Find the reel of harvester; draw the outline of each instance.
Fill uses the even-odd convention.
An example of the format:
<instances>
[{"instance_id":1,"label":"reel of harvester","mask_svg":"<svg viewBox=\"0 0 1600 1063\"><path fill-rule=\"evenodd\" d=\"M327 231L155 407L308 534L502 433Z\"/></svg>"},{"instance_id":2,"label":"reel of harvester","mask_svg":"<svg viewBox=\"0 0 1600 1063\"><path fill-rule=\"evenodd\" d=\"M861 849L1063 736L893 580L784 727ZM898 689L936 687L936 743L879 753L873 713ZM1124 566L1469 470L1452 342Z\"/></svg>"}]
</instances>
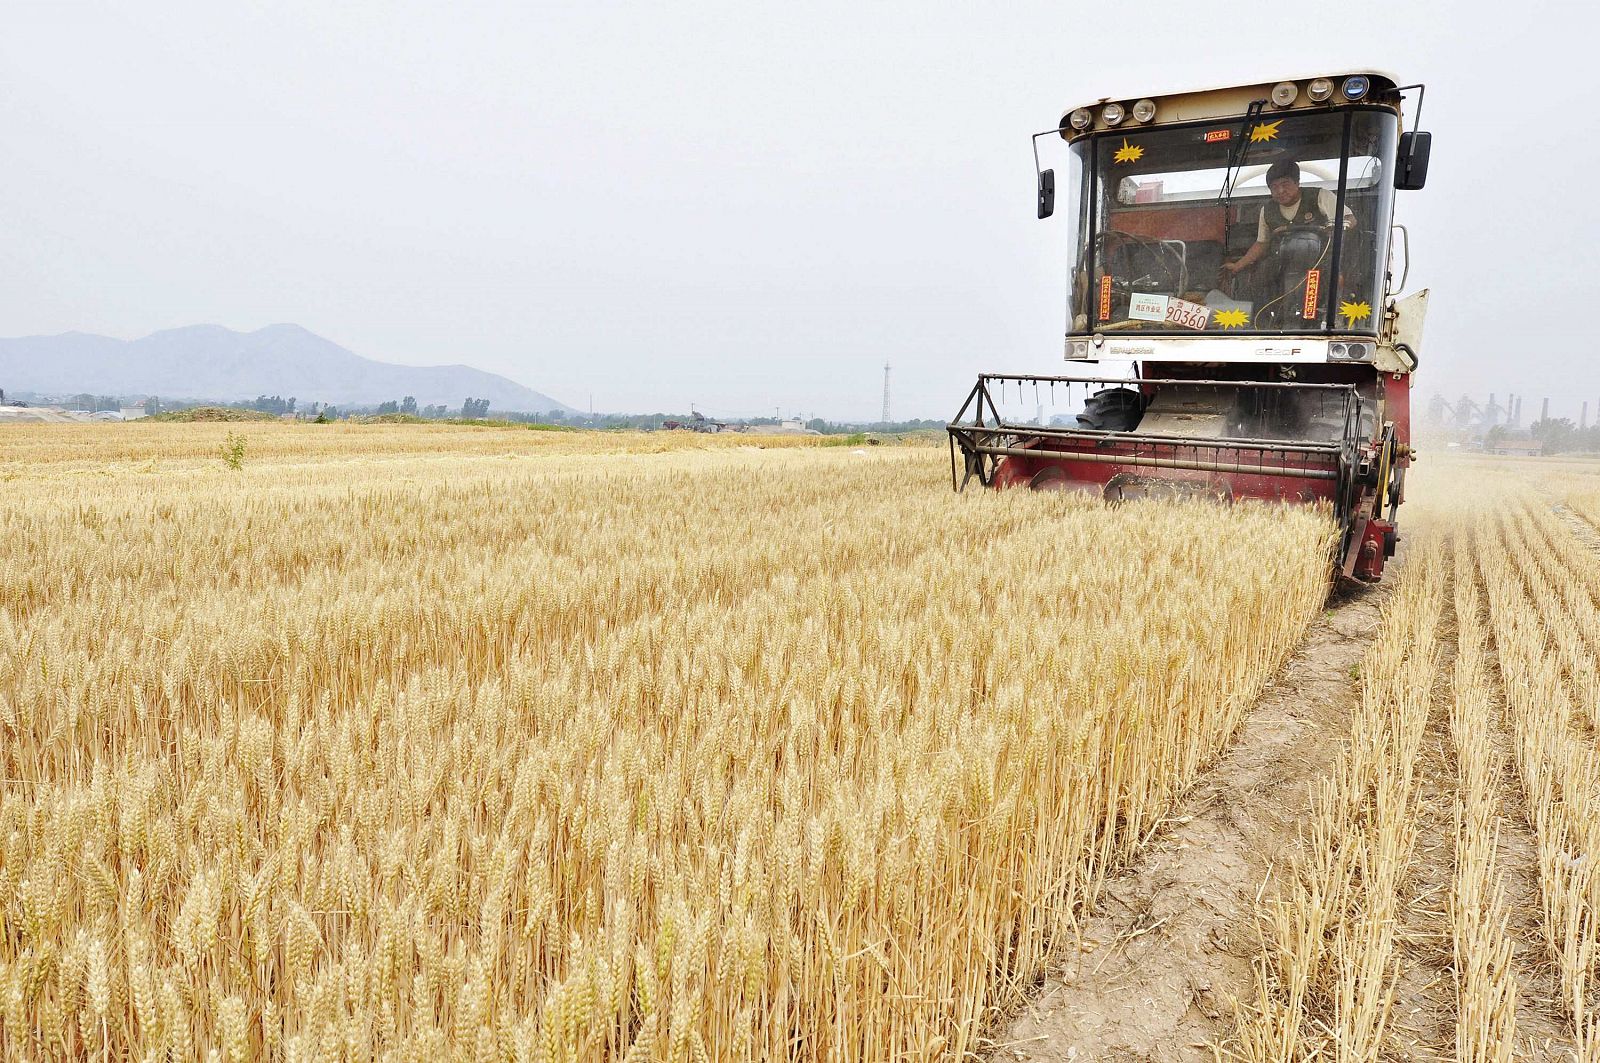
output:
<instances>
[{"instance_id":1,"label":"reel of harvester","mask_svg":"<svg viewBox=\"0 0 1600 1063\"><path fill-rule=\"evenodd\" d=\"M1340 530L1335 565L1352 576L1371 518L1381 517L1383 504L1396 505L1399 497L1393 425L1376 434L1356 385L1267 381L1022 376L987 374L980 377L954 421L946 425L951 445L952 485L959 490L975 479L983 486L1081 490L1114 502L1143 497L1205 497L1227 502L1242 499L1329 505ZM1084 390L1083 410L1074 426L1037 424L1005 419L995 391L1028 385Z\"/></svg>"}]
</instances>

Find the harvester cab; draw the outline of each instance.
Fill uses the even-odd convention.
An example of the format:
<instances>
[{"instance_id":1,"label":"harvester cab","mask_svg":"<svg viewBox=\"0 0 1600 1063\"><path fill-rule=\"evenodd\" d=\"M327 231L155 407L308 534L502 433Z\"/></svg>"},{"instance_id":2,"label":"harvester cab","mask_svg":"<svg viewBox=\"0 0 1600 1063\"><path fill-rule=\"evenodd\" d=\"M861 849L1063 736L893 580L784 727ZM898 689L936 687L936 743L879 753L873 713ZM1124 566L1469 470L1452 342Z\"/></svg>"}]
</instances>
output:
<instances>
[{"instance_id":1,"label":"harvester cab","mask_svg":"<svg viewBox=\"0 0 1600 1063\"><path fill-rule=\"evenodd\" d=\"M1134 99L1107 99L1068 111L1048 134L1066 140L1068 158L1061 198L1070 254L1065 360L1084 367L1078 376L982 374L949 430L955 484L1088 490L1113 500L1154 494L1330 504L1342 531L1335 562L1342 575L1372 582L1396 547L1396 516L1410 459L1409 395L1428 292L1403 297L1409 250L1403 229L1393 225L1395 191L1423 187L1431 135L1401 131L1404 94L1414 90L1419 115L1423 89L1370 71ZM1021 394L1031 387L1078 411L1071 421L1019 418L996 401L1011 387ZM1056 174L1038 172L1038 217L1056 213ZM1099 362L1132 364L1126 376L1090 369ZM1407 262L1397 283L1391 269L1392 256Z\"/></svg>"}]
</instances>

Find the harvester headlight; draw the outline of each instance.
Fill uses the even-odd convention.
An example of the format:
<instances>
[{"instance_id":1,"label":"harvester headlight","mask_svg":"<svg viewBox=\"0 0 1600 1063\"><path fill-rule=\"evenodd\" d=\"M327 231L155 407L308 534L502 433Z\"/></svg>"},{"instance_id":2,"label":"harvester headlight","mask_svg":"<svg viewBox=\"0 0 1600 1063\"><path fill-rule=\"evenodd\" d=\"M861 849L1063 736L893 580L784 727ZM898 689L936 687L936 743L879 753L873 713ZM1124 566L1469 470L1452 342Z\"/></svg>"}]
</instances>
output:
<instances>
[{"instance_id":1,"label":"harvester headlight","mask_svg":"<svg viewBox=\"0 0 1600 1063\"><path fill-rule=\"evenodd\" d=\"M1154 119L1156 112L1156 105L1152 99L1141 99L1133 105L1132 112L1134 118L1141 123L1147 123Z\"/></svg>"},{"instance_id":2,"label":"harvester headlight","mask_svg":"<svg viewBox=\"0 0 1600 1063\"><path fill-rule=\"evenodd\" d=\"M1106 104L1101 114L1102 120L1109 126L1115 126L1121 123L1125 116L1124 107L1118 103Z\"/></svg>"},{"instance_id":3,"label":"harvester headlight","mask_svg":"<svg viewBox=\"0 0 1600 1063\"><path fill-rule=\"evenodd\" d=\"M1089 357L1089 350L1087 341L1081 340L1068 340L1066 347L1066 355L1067 359L1084 360Z\"/></svg>"},{"instance_id":4,"label":"harvester headlight","mask_svg":"<svg viewBox=\"0 0 1600 1063\"><path fill-rule=\"evenodd\" d=\"M1370 88L1370 81L1366 76L1356 75L1348 78L1344 81L1342 92L1346 98L1353 101L1361 99L1366 96Z\"/></svg>"},{"instance_id":5,"label":"harvester headlight","mask_svg":"<svg viewBox=\"0 0 1600 1063\"><path fill-rule=\"evenodd\" d=\"M1329 352L1330 358L1337 359L1343 359L1347 358L1347 345L1340 342L1335 342L1330 345Z\"/></svg>"},{"instance_id":6,"label":"harvester headlight","mask_svg":"<svg viewBox=\"0 0 1600 1063\"><path fill-rule=\"evenodd\" d=\"M1374 351L1373 345L1359 342L1355 342L1348 345L1348 357L1350 360L1361 361L1367 360L1371 358Z\"/></svg>"},{"instance_id":7,"label":"harvester headlight","mask_svg":"<svg viewBox=\"0 0 1600 1063\"><path fill-rule=\"evenodd\" d=\"M1333 85L1330 79L1324 78L1317 78L1310 82L1307 88L1307 95L1313 102L1323 102L1330 98L1333 92Z\"/></svg>"},{"instance_id":8,"label":"harvester headlight","mask_svg":"<svg viewBox=\"0 0 1600 1063\"><path fill-rule=\"evenodd\" d=\"M1079 108L1072 111L1069 117L1069 124L1076 130L1086 130L1093 124L1093 113L1087 108Z\"/></svg>"},{"instance_id":9,"label":"harvester headlight","mask_svg":"<svg viewBox=\"0 0 1600 1063\"><path fill-rule=\"evenodd\" d=\"M1298 95L1299 89L1295 83L1286 81L1278 84L1271 91L1271 100L1274 105L1280 107L1289 107L1294 103Z\"/></svg>"}]
</instances>

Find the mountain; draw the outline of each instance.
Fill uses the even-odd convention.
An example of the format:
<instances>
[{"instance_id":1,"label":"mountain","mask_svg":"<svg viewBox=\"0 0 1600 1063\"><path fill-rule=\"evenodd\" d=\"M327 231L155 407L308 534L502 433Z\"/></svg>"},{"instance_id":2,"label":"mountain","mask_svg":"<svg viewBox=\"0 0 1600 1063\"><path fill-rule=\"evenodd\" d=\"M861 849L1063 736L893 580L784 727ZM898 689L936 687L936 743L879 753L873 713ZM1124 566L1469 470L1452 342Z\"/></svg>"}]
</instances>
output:
<instances>
[{"instance_id":1,"label":"mountain","mask_svg":"<svg viewBox=\"0 0 1600 1063\"><path fill-rule=\"evenodd\" d=\"M160 397L233 401L267 394L342 405L371 404L413 395L419 405L442 404L456 409L468 397L490 399L490 410L526 412L575 411L556 400L501 376L461 365L421 367L395 365L364 358L295 324L276 324L246 334L209 324L162 331L131 342L77 332L0 340L0 389L47 394L155 395Z\"/></svg>"}]
</instances>

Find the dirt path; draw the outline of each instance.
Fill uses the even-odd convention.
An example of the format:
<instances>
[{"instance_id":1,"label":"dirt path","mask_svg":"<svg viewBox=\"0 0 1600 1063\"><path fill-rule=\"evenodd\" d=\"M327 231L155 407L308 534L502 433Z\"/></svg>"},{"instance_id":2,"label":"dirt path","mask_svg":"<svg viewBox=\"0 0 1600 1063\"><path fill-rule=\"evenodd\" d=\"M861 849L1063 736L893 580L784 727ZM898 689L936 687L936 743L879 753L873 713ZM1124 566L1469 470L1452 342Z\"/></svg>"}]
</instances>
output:
<instances>
[{"instance_id":1,"label":"dirt path","mask_svg":"<svg viewBox=\"0 0 1600 1063\"><path fill-rule=\"evenodd\" d=\"M1453 606L1446 591L1446 616L1439 628L1440 651L1430 713L1415 767L1415 784L1418 797L1413 824L1417 832L1409 867L1401 890L1396 944L1400 967L1387 1045L1398 1060L1432 1063L1456 1058L1456 985L1450 904L1456 873L1456 805L1459 787L1459 769L1449 722L1454 690L1451 678L1456 664L1457 642Z\"/></svg>"},{"instance_id":2,"label":"dirt path","mask_svg":"<svg viewBox=\"0 0 1600 1063\"><path fill-rule=\"evenodd\" d=\"M1258 951L1256 900L1272 865L1288 852L1309 806L1310 784L1329 770L1349 729L1350 712L1358 695L1357 668L1379 623L1379 608L1388 584L1336 599L1243 723L1229 751L1193 787L1138 864L1107 886L1100 909L1085 927L1081 952L1048 976L1037 998L998 1035L993 1058L1042 1061L1213 1060L1212 1045L1232 1031L1235 1000L1249 999L1255 988L1252 962Z\"/></svg>"}]
</instances>

